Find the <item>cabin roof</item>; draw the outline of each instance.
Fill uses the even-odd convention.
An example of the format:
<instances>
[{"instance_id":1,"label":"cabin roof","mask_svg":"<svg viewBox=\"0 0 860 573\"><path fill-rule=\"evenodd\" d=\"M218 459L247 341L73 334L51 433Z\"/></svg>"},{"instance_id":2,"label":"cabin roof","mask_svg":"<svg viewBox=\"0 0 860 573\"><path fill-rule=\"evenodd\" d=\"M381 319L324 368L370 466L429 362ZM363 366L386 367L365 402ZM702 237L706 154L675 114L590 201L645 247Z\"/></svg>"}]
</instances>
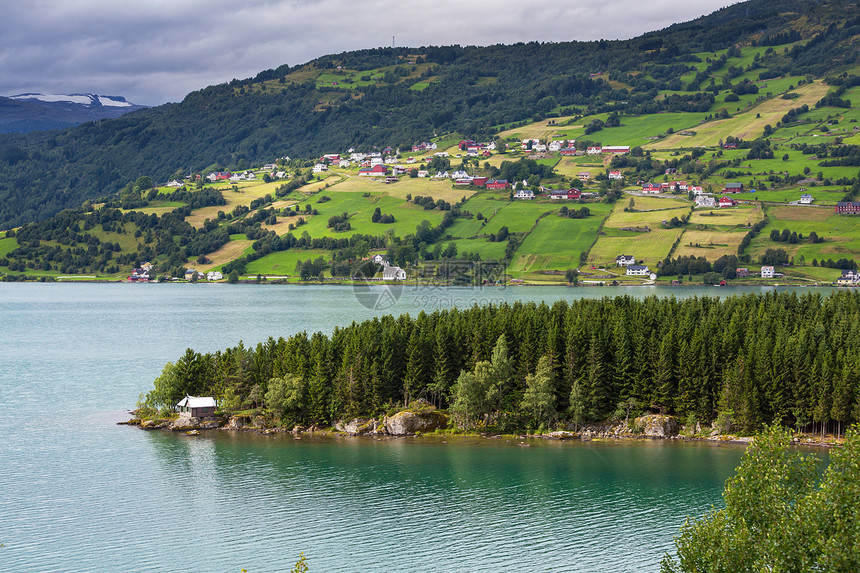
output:
<instances>
[{"instance_id":1,"label":"cabin roof","mask_svg":"<svg viewBox=\"0 0 860 573\"><path fill-rule=\"evenodd\" d=\"M177 407L201 408L206 407L214 407L216 406L214 398L210 397L199 397L187 396L177 403Z\"/></svg>"}]
</instances>

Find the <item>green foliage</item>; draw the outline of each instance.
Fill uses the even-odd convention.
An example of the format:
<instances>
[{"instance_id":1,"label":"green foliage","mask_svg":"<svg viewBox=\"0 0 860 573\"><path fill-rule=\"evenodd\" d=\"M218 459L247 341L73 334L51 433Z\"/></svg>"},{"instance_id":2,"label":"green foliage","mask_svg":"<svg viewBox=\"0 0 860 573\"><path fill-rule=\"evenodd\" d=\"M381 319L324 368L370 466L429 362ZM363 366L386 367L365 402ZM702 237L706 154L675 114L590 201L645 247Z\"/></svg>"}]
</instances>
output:
<instances>
[{"instance_id":1,"label":"green foliage","mask_svg":"<svg viewBox=\"0 0 860 573\"><path fill-rule=\"evenodd\" d=\"M290 416L299 418L305 407L306 385L304 380L297 376L287 374L282 378L273 378L268 381L268 389L265 394L265 404L269 410L277 413L282 418Z\"/></svg>"},{"instance_id":2,"label":"green foliage","mask_svg":"<svg viewBox=\"0 0 860 573\"><path fill-rule=\"evenodd\" d=\"M512 365L508 355L508 349L505 336L501 334L494 347L491 361L479 361L471 372L462 371L454 388L454 397L451 409L456 424L462 429L472 429L480 422L486 423L488 415L498 410L512 380Z\"/></svg>"},{"instance_id":3,"label":"green foliage","mask_svg":"<svg viewBox=\"0 0 860 573\"><path fill-rule=\"evenodd\" d=\"M553 421L556 416L555 374L551 360L548 356L541 356L535 374L526 376L526 387L520 407L531 420L534 427L544 426Z\"/></svg>"},{"instance_id":4,"label":"green foliage","mask_svg":"<svg viewBox=\"0 0 860 573\"><path fill-rule=\"evenodd\" d=\"M744 455L736 475L728 480L724 491L725 509L712 511L700 520L686 522L676 542L677 558L665 555L661 568L664 573L681 572L739 573L765 571L813 571L850 572L860 569L860 461L860 433L856 428L849 431L844 446L831 452L829 466L816 488L818 456L791 449L791 432L773 424L759 435Z\"/></svg>"}]
</instances>

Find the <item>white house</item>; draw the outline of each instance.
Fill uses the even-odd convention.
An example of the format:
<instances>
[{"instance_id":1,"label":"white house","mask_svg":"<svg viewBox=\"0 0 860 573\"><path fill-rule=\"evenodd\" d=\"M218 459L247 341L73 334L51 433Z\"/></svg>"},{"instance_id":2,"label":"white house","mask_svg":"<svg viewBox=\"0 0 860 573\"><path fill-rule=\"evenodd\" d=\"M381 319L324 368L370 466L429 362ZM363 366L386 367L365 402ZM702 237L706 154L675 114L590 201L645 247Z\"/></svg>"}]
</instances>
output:
<instances>
[{"instance_id":1,"label":"white house","mask_svg":"<svg viewBox=\"0 0 860 573\"><path fill-rule=\"evenodd\" d=\"M800 204L811 204L814 200L813 196L810 194L802 194L800 200Z\"/></svg>"},{"instance_id":2,"label":"white house","mask_svg":"<svg viewBox=\"0 0 860 573\"><path fill-rule=\"evenodd\" d=\"M346 168L350 167L351 163L350 161L345 159L341 159L338 163L339 168Z\"/></svg>"},{"instance_id":3,"label":"white house","mask_svg":"<svg viewBox=\"0 0 860 573\"><path fill-rule=\"evenodd\" d=\"M517 191L514 195L514 199L534 199L535 197L534 192L530 189L522 189Z\"/></svg>"},{"instance_id":4,"label":"white house","mask_svg":"<svg viewBox=\"0 0 860 573\"><path fill-rule=\"evenodd\" d=\"M389 266L388 262L383 255L379 254L377 254L372 257L372 263L384 266Z\"/></svg>"},{"instance_id":5,"label":"white house","mask_svg":"<svg viewBox=\"0 0 860 573\"><path fill-rule=\"evenodd\" d=\"M610 171L607 177L611 180L622 180L623 176L621 171Z\"/></svg>"},{"instance_id":6,"label":"white house","mask_svg":"<svg viewBox=\"0 0 860 573\"><path fill-rule=\"evenodd\" d=\"M386 266L383 271L383 280L406 280L406 272L401 268L397 266Z\"/></svg>"},{"instance_id":7,"label":"white house","mask_svg":"<svg viewBox=\"0 0 860 573\"><path fill-rule=\"evenodd\" d=\"M626 266L635 265L636 261L635 257L631 255L625 255L621 254L616 259L616 266Z\"/></svg>"},{"instance_id":8,"label":"white house","mask_svg":"<svg viewBox=\"0 0 860 573\"><path fill-rule=\"evenodd\" d=\"M377 165L384 165L384 160L380 157L372 157L370 163L371 167Z\"/></svg>"},{"instance_id":9,"label":"white house","mask_svg":"<svg viewBox=\"0 0 860 573\"><path fill-rule=\"evenodd\" d=\"M168 182L167 186L170 187L182 187L183 183L177 180L173 180L169 182Z\"/></svg>"},{"instance_id":10,"label":"white house","mask_svg":"<svg viewBox=\"0 0 860 573\"><path fill-rule=\"evenodd\" d=\"M774 267L772 266L763 266L761 267L760 276L763 278L774 278Z\"/></svg>"},{"instance_id":11,"label":"white house","mask_svg":"<svg viewBox=\"0 0 860 573\"><path fill-rule=\"evenodd\" d=\"M417 176L421 178L425 178L429 176L429 172L425 170L419 170Z\"/></svg>"},{"instance_id":12,"label":"white house","mask_svg":"<svg viewBox=\"0 0 860 573\"><path fill-rule=\"evenodd\" d=\"M601 148L592 146L593 147L588 147L586 153L589 155L597 155L601 154Z\"/></svg>"},{"instance_id":13,"label":"white house","mask_svg":"<svg viewBox=\"0 0 860 573\"><path fill-rule=\"evenodd\" d=\"M216 404L214 398L210 397L196 397L188 395L175 405L179 413L180 417L188 417L205 418L214 416Z\"/></svg>"},{"instance_id":14,"label":"white house","mask_svg":"<svg viewBox=\"0 0 860 573\"><path fill-rule=\"evenodd\" d=\"M627 265L626 275L631 276L649 276L650 272L647 266L643 265Z\"/></svg>"},{"instance_id":15,"label":"white house","mask_svg":"<svg viewBox=\"0 0 860 573\"><path fill-rule=\"evenodd\" d=\"M265 170L273 170L277 168L277 164L273 163L270 163L263 165L262 169Z\"/></svg>"},{"instance_id":16,"label":"white house","mask_svg":"<svg viewBox=\"0 0 860 573\"><path fill-rule=\"evenodd\" d=\"M705 195L696 195L694 199L695 203L697 207L706 208L715 208L717 205L716 201L713 197Z\"/></svg>"},{"instance_id":17,"label":"white house","mask_svg":"<svg viewBox=\"0 0 860 573\"><path fill-rule=\"evenodd\" d=\"M556 152L561 150L563 141L561 140L556 140L551 142L550 142L548 146L548 150L552 152Z\"/></svg>"},{"instance_id":18,"label":"white house","mask_svg":"<svg viewBox=\"0 0 860 573\"><path fill-rule=\"evenodd\" d=\"M837 284L841 286L853 285L857 285L860 280L860 275L858 275L857 271L850 269L846 270L842 270L841 275L837 280Z\"/></svg>"},{"instance_id":19,"label":"white house","mask_svg":"<svg viewBox=\"0 0 860 573\"><path fill-rule=\"evenodd\" d=\"M467 172L462 170L458 170L453 172L450 176L453 179L458 179L469 178L469 176Z\"/></svg>"},{"instance_id":20,"label":"white house","mask_svg":"<svg viewBox=\"0 0 860 573\"><path fill-rule=\"evenodd\" d=\"M313 166L313 172L315 173L319 173L328 171L328 167L326 164L322 163L318 163Z\"/></svg>"},{"instance_id":21,"label":"white house","mask_svg":"<svg viewBox=\"0 0 860 573\"><path fill-rule=\"evenodd\" d=\"M213 281L222 280L223 276L221 272L219 271L209 271L206 276L207 280L209 281Z\"/></svg>"}]
</instances>

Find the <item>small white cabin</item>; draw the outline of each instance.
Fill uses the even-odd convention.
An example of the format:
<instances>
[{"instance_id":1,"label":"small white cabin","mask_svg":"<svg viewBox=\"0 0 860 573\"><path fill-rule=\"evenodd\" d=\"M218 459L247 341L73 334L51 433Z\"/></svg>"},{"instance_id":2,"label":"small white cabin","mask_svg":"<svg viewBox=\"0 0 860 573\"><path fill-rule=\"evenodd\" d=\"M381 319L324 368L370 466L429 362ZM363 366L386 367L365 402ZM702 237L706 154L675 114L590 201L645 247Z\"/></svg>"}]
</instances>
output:
<instances>
[{"instance_id":1,"label":"small white cabin","mask_svg":"<svg viewBox=\"0 0 860 573\"><path fill-rule=\"evenodd\" d=\"M210 397L199 397L187 396L175 405L181 417L195 417L199 418L214 417L216 404L214 398Z\"/></svg>"}]
</instances>

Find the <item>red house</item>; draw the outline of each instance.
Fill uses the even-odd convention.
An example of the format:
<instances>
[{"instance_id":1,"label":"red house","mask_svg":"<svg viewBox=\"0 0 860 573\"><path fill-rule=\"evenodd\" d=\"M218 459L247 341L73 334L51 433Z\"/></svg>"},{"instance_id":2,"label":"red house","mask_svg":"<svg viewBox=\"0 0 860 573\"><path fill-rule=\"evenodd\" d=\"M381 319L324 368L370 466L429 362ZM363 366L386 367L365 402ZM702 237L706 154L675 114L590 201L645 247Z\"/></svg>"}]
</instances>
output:
<instances>
[{"instance_id":1,"label":"red house","mask_svg":"<svg viewBox=\"0 0 860 573\"><path fill-rule=\"evenodd\" d=\"M388 169L383 165L379 164L372 167L363 168L359 170L359 176L383 176L388 175Z\"/></svg>"},{"instance_id":2,"label":"red house","mask_svg":"<svg viewBox=\"0 0 860 573\"><path fill-rule=\"evenodd\" d=\"M723 193L736 193L743 192L744 188L743 187L743 183L737 182L727 182L724 188Z\"/></svg>"},{"instance_id":3,"label":"red house","mask_svg":"<svg viewBox=\"0 0 860 573\"><path fill-rule=\"evenodd\" d=\"M488 181L488 177L473 177L471 183L473 185L477 187L482 187L486 185Z\"/></svg>"},{"instance_id":4,"label":"red house","mask_svg":"<svg viewBox=\"0 0 860 573\"><path fill-rule=\"evenodd\" d=\"M601 149L601 153L606 154L625 154L630 152L630 146L603 146Z\"/></svg>"},{"instance_id":5,"label":"red house","mask_svg":"<svg viewBox=\"0 0 860 573\"><path fill-rule=\"evenodd\" d=\"M737 205L737 201L731 198L725 196L720 198L717 206L721 208L726 207L732 207Z\"/></svg>"},{"instance_id":6,"label":"red house","mask_svg":"<svg viewBox=\"0 0 860 573\"><path fill-rule=\"evenodd\" d=\"M506 180L488 180L485 185L487 189L506 189L510 188L510 183Z\"/></svg>"},{"instance_id":7,"label":"red house","mask_svg":"<svg viewBox=\"0 0 860 573\"><path fill-rule=\"evenodd\" d=\"M836 214L856 214L860 213L860 202L846 202L837 202L835 209Z\"/></svg>"},{"instance_id":8,"label":"red house","mask_svg":"<svg viewBox=\"0 0 860 573\"><path fill-rule=\"evenodd\" d=\"M575 147L569 147L565 148L562 148L559 153L563 156L571 156L576 155L576 151L577 151Z\"/></svg>"},{"instance_id":9,"label":"red house","mask_svg":"<svg viewBox=\"0 0 860 573\"><path fill-rule=\"evenodd\" d=\"M572 188L567 191L567 198L570 199L580 199L581 197L581 193L580 189Z\"/></svg>"},{"instance_id":10,"label":"red house","mask_svg":"<svg viewBox=\"0 0 860 573\"><path fill-rule=\"evenodd\" d=\"M477 144L478 143L472 140L461 140L458 145L458 146L461 151L465 151L470 146L476 146Z\"/></svg>"}]
</instances>

